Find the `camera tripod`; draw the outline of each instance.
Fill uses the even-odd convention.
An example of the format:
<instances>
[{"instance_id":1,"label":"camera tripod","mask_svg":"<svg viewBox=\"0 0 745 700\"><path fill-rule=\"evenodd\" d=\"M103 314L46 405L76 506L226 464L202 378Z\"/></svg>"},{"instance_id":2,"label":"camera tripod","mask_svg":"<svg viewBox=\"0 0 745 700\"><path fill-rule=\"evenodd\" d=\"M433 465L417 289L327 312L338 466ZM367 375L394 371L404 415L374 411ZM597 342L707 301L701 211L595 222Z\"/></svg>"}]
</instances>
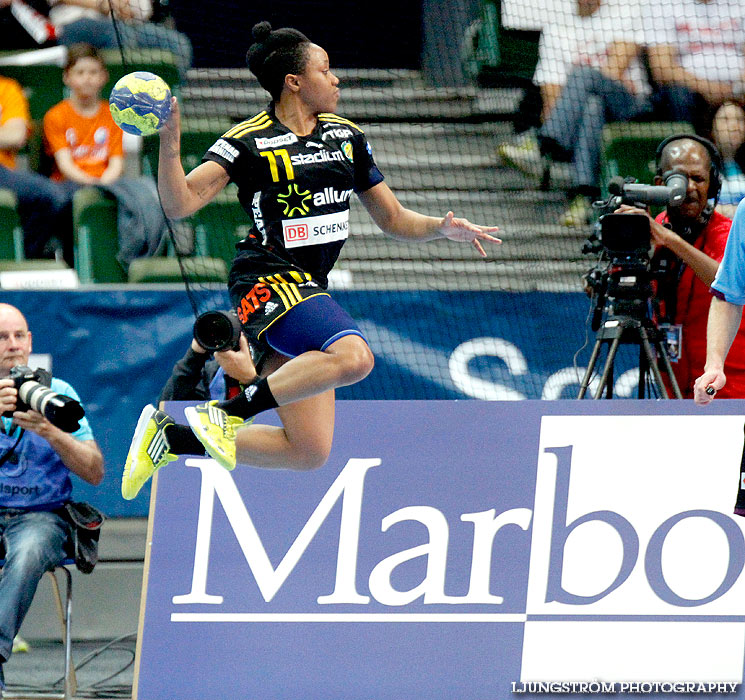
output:
<instances>
[{"instance_id":1,"label":"camera tripod","mask_svg":"<svg viewBox=\"0 0 745 700\"><path fill-rule=\"evenodd\" d=\"M661 359L664 369L668 375L675 399L682 399L682 395L674 375L666 346L662 341L662 334L651 319L647 317L619 316L610 315L598 330L595 343L586 372L580 386L578 399L583 399L588 388L603 345L609 345L607 356L598 387L593 399L601 399L604 390L608 399L613 398L613 379L615 359L620 344L635 344L639 346L639 366L638 399L645 398L646 379L651 379L658 396L665 399L670 398L663 382L657 359Z\"/></svg>"}]
</instances>

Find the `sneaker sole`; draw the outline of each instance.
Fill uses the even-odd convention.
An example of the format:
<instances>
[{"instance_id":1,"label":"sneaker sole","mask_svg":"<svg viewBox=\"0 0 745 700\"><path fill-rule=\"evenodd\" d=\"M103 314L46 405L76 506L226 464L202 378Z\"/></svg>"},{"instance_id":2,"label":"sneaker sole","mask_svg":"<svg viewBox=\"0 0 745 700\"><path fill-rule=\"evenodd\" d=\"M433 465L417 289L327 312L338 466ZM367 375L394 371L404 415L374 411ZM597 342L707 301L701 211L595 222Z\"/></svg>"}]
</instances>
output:
<instances>
[{"instance_id":1,"label":"sneaker sole","mask_svg":"<svg viewBox=\"0 0 745 700\"><path fill-rule=\"evenodd\" d=\"M150 420L157 410L152 405L148 404L143 409L137 423L134 435L131 441L127 457L129 457L133 446L142 438ZM122 496L127 500L131 500L137 495L129 496L124 495L124 482L130 478L135 467L135 461L132 459L128 472L123 475L122 484Z\"/></svg>"},{"instance_id":2,"label":"sneaker sole","mask_svg":"<svg viewBox=\"0 0 745 700\"><path fill-rule=\"evenodd\" d=\"M513 169L528 177L539 178L543 175L544 167L539 163L532 166L514 159L501 151L497 152L504 165Z\"/></svg>"},{"instance_id":3,"label":"sneaker sole","mask_svg":"<svg viewBox=\"0 0 745 700\"><path fill-rule=\"evenodd\" d=\"M200 418L195 407L187 407L184 411L186 419L192 431L203 446L208 455L218 463L222 467L231 472L236 465L227 460L225 457L203 441L202 436L200 432L201 424Z\"/></svg>"}]
</instances>

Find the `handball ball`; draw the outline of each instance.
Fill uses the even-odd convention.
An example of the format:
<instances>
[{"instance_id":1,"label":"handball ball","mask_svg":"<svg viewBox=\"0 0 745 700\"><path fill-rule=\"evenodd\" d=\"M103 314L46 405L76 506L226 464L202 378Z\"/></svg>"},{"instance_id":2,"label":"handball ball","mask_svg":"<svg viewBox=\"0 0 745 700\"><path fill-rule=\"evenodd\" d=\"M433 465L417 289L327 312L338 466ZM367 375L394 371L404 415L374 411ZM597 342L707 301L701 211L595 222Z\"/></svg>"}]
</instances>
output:
<instances>
[{"instance_id":1,"label":"handball ball","mask_svg":"<svg viewBox=\"0 0 745 700\"><path fill-rule=\"evenodd\" d=\"M152 73L144 71L137 71L124 76L115 84L109 99L110 110L114 121L124 131L131 134L145 136L154 134L165 124L171 114L171 90L163 79Z\"/></svg>"}]
</instances>

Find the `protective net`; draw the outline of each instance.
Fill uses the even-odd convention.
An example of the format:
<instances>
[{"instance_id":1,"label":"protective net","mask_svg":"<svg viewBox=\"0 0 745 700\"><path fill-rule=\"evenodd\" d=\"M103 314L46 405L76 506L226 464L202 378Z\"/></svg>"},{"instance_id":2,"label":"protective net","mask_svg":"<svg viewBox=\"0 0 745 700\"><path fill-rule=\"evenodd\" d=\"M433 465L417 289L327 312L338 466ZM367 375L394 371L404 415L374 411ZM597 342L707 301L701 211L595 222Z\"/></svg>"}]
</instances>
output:
<instances>
[{"instance_id":1,"label":"protective net","mask_svg":"<svg viewBox=\"0 0 745 700\"><path fill-rule=\"evenodd\" d=\"M731 205L739 202L737 156L743 137L743 5L736 0L683 0L672 7L669 0L409 1L344 4L327 0L274 2L267 10L235 0L217 0L210 4L183 2L160 5L148 24L137 24L115 3L109 17L119 64L164 75L180 99L183 120L182 160L188 173L222 133L266 108L270 98L244 65L252 25L261 20L296 28L327 50L342 91L337 113L363 128L385 179L405 207L439 217L451 210L475 223L501 227L502 246L485 244L487 258L480 258L471 246L442 240L414 244L384 237L360 202L352 196L349 237L329 281L332 292L361 324L378 359L373 376L340 394L348 398L557 398L575 395L595 337L591 319L599 301L585 295L585 273L596 266L601 248L582 252L598 214L590 202L607 197L614 176L652 184L657 144L672 134L691 132L713 139L723 154L727 176L720 202ZM233 183L197 213L169 226L168 241L155 256L129 265L129 282L185 282L195 313L230 305L224 286L237 241L246 236L253 222L239 203ZM157 173L158 137L146 137L136 158L142 175ZM616 387L621 396L635 384L638 348L631 344L616 374L628 370L627 381ZM178 35L188 37L193 53L190 57Z\"/></svg>"}]
</instances>

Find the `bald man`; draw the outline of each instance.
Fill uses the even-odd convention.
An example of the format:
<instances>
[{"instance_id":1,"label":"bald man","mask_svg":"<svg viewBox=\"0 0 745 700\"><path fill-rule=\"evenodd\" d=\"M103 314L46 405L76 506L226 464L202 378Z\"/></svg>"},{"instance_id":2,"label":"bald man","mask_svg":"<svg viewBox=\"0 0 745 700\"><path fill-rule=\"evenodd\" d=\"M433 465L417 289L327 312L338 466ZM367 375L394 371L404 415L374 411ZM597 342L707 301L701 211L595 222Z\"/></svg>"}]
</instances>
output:
<instances>
[{"instance_id":1,"label":"bald man","mask_svg":"<svg viewBox=\"0 0 745 700\"><path fill-rule=\"evenodd\" d=\"M103 459L86 418L80 420L80 428L72 434L63 431L34 410L17 410L18 394L9 373L14 366L27 365L32 348L32 336L23 313L11 305L0 303L0 415L0 529L0 537L4 546L6 562L0 577L0 697L4 686L2 664L10 657L13 640L20 628L43 574L65 558L70 536L69 526L60 511L72 497L72 473L95 486L101 482L104 474ZM79 400L75 390L66 382L53 377L51 390Z\"/></svg>"},{"instance_id":2,"label":"bald man","mask_svg":"<svg viewBox=\"0 0 745 700\"><path fill-rule=\"evenodd\" d=\"M715 146L704 139L696 139L684 134L669 141L660 154L655 184L663 184L663 176L672 172L686 175L688 182L686 197L678 207L669 207L654 219L650 219L651 238L655 249L652 267L666 271L660 275L655 296L657 323L671 323L671 333L680 339L679 360L673 364L673 370L684 398L694 398L694 382L703 372L706 356L706 327L711 299L710 288L723 257L732 221L715 210L718 193L717 173L722 161ZM724 394L730 398L745 398L745 330L737 329L737 349L729 369L732 380ZM650 215L645 210L623 205L618 212Z\"/></svg>"}]
</instances>

